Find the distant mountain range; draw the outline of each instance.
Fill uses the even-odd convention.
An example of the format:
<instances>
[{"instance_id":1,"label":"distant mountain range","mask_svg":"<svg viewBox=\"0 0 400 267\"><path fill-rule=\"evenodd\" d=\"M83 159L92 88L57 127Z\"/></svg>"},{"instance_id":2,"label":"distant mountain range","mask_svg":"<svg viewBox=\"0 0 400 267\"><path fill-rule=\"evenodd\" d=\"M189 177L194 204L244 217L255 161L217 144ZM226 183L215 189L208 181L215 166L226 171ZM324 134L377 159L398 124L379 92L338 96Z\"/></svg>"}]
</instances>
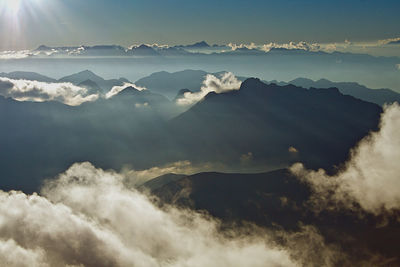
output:
<instances>
[{"instance_id":1,"label":"distant mountain range","mask_svg":"<svg viewBox=\"0 0 400 267\"><path fill-rule=\"evenodd\" d=\"M355 54L347 52L332 52L318 51L295 48L278 48L274 47L270 49L265 50L260 47L250 47L243 46L235 48L225 44L221 45L215 44L210 46L206 41L201 41L193 44L170 46L141 44L127 48L117 45L74 46L68 47L50 47L43 44L30 52L29 56L93 56L102 57L137 56L141 57L146 56L202 56L212 55L235 56L258 56L262 55L267 56L293 55L330 56L336 57L336 60L348 60L377 61L393 61L394 64L399 64L399 57L376 57L366 54Z\"/></svg>"},{"instance_id":2,"label":"distant mountain range","mask_svg":"<svg viewBox=\"0 0 400 267\"><path fill-rule=\"evenodd\" d=\"M363 100L370 102L375 103L382 106L386 103L389 104L395 102L400 103L400 94L392 90L388 89L371 89L357 83L353 82L332 82L326 79L321 79L317 81L314 81L310 79L302 78L298 78L287 83L306 88L330 88L334 87L339 89L340 92L346 95L350 95Z\"/></svg>"},{"instance_id":3,"label":"distant mountain range","mask_svg":"<svg viewBox=\"0 0 400 267\"><path fill-rule=\"evenodd\" d=\"M118 169L133 162L139 169L181 160L189 160L194 163L217 162L232 170L255 170L285 167L295 161L300 161L313 168L323 167L328 169L346 160L349 149L371 130L376 130L382 110L378 105L341 94L337 89L306 89L292 85L280 86L273 84L266 84L255 78L246 79L239 90L222 93L209 93L204 99L187 110L179 106L159 93L163 88L169 88L172 96L176 95L180 87L198 90L205 73L201 71L185 71L171 74L164 72L154 74L136 85L149 87L141 92L130 85L109 99L102 97L93 102L87 102L78 106L69 106L56 102L21 102L0 97L0 124L11 131L0 131L0 166L4 171L5 176L0 185L4 188L35 190L41 178L57 174L74 162L88 160L101 167ZM112 86L119 86L129 81L123 78L107 80L87 70L57 80L74 83L99 93L108 92ZM30 77L55 82L50 78L33 73L20 73L23 78ZM16 73L8 74L17 79ZM24 177L31 177L28 182Z\"/></svg>"},{"instance_id":4,"label":"distant mountain range","mask_svg":"<svg viewBox=\"0 0 400 267\"><path fill-rule=\"evenodd\" d=\"M130 81L124 78L106 80L99 76L88 70L86 70L78 73L63 77L58 80L58 82L68 82L72 83L76 85L82 85L90 87L94 87L101 88L101 92L103 93L107 93L112 87L117 86L121 86L126 83L129 83Z\"/></svg>"},{"instance_id":5,"label":"distant mountain range","mask_svg":"<svg viewBox=\"0 0 400 267\"><path fill-rule=\"evenodd\" d=\"M138 86L143 86L153 91L164 95L173 100L179 93L181 89L187 89L193 92L199 91L202 85L203 80L207 74L218 75L223 72L215 73L209 73L199 70L186 70L172 73L163 71L154 73L135 82ZM390 89L371 89L354 82L332 82L326 79L321 79L317 81L304 78L298 78L288 82L268 81L263 81L266 83L274 83L282 86L290 84L309 89L310 88L338 88L340 92L346 95L350 95L365 101L375 103L382 106L386 103L400 102L400 94ZM247 78L238 76L238 79L243 81Z\"/></svg>"}]
</instances>

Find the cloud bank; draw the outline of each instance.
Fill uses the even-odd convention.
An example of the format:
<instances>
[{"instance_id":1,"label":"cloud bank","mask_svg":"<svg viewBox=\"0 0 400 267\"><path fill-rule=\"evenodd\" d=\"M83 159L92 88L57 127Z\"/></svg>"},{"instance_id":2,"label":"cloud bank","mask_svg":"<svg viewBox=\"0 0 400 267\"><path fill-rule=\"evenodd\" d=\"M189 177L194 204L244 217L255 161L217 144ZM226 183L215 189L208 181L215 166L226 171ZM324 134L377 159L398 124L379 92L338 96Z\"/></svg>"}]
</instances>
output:
<instances>
[{"instance_id":1,"label":"cloud bank","mask_svg":"<svg viewBox=\"0 0 400 267\"><path fill-rule=\"evenodd\" d=\"M383 212L393 212L400 209L400 105L396 103L390 106L386 106L382 115L380 125L380 131L372 133L361 141L351 152L351 157L342 170L336 176L330 176L323 170L313 171L305 169L303 165L298 163L291 167L291 171L311 186L314 192L312 202L317 209L333 208L341 205L351 209L356 209L359 207L368 212L377 215Z\"/></svg>"},{"instance_id":2,"label":"cloud bank","mask_svg":"<svg viewBox=\"0 0 400 267\"><path fill-rule=\"evenodd\" d=\"M20 192L0 192L0 261L11 266L147 266L299 266L297 246L291 247L293 239L288 233L283 235L290 247L278 246L266 232L230 232L228 236L218 231L218 222L197 213L186 210L180 210L172 207L161 209L152 203L148 197L131 188L125 186L123 175L112 171L106 171L96 168L89 163L78 163L53 180L47 181L40 194L26 195ZM318 240L318 233L311 229L303 231L310 240ZM306 249L303 254L308 254Z\"/></svg>"},{"instance_id":3,"label":"cloud bank","mask_svg":"<svg viewBox=\"0 0 400 267\"><path fill-rule=\"evenodd\" d=\"M96 101L100 95L96 94L88 94L88 90L86 88L77 86L70 83L50 83L27 80L17 80L6 78L0 78L0 95L12 98L18 101L32 101L36 102L53 101L58 101L68 105L75 106L81 105L82 103Z\"/></svg>"},{"instance_id":4,"label":"cloud bank","mask_svg":"<svg viewBox=\"0 0 400 267\"><path fill-rule=\"evenodd\" d=\"M218 77L211 74L207 75L199 92L188 92L184 93L183 97L176 100L178 105L192 105L196 103L205 97L208 93L213 92L220 93L229 91L234 90L239 90L241 83L231 72L227 72Z\"/></svg>"}]
</instances>

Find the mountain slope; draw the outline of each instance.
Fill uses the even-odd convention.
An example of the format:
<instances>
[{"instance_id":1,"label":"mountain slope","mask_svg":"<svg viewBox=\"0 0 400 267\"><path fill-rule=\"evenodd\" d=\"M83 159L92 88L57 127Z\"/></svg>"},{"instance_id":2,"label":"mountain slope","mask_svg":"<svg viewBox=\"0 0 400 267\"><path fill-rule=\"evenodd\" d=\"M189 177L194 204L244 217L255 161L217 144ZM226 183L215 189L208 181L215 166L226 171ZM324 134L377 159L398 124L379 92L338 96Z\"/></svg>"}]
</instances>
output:
<instances>
[{"instance_id":1,"label":"mountain slope","mask_svg":"<svg viewBox=\"0 0 400 267\"><path fill-rule=\"evenodd\" d=\"M222 160L235 161L239 164L242 157L250 153L252 161L271 165L275 167L284 166L294 160L300 160L314 167L324 167L328 168L345 160L350 149L371 130L377 129L380 116L382 109L377 105L359 100L353 97L343 95L336 89L312 89L308 90L290 85L286 86L266 85L259 80L254 78L245 80L242 84L240 90L218 94L210 93L201 101L184 113L170 121L171 131L178 137L187 153L194 159L201 158L208 158L212 160ZM288 151L290 147L297 148L298 154Z\"/></svg>"},{"instance_id":2,"label":"mountain slope","mask_svg":"<svg viewBox=\"0 0 400 267\"><path fill-rule=\"evenodd\" d=\"M130 86L110 99L99 99L94 102L88 102L78 106L68 106L58 102L19 102L9 98L0 97L0 124L8 131L0 131L0 168L2 172L0 183L1 190L23 190L28 193L36 190L44 178L52 177L66 169L74 162L89 161L101 167L119 169L124 165L134 162L138 168L156 164L162 155L158 155L160 150L169 151L165 146L169 137L165 132L165 121L176 114L175 105L163 96L146 91L140 91Z\"/></svg>"},{"instance_id":3,"label":"mountain slope","mask_svg":"<svg viewBox=\"0 0 400 267\"><path fill-rule=\"evenodd\" d=\"M92 72L93 71L86 70L67 76L63 77L59 79L59 82L69 82L78 85L85 82L89 80L93 82L99 86L102 90L103 94L107 93L112 87L117 86L121 86L125 83L129 82L127 79L123 78L106 80Z\"/></svg>"},{"instance_id":4,"label":"mountain slope","mask_svg":"<svg viewBox=\"0 0 400 267\"><path fill-rule=\"evenodd\" d=\"M58 81L54 79L34 72L14 71L16 72L4 73L0 73L0 77L5 77L11 79L17 79L31 80L43 82L49 82L47 83L56 82Z\"/></svg>"},{"instance_id":5,"label":"mountain slope","mask_svg":"<svg viewBox=\"0 0 400 267\"><path fill-rule=\"evenodd\" d=\"M386 103L389 104L395 102L400 102L400 94L392 90L388 89L371 89L357 83L351 82L332 82L326 79L321 79L317 81L314 81L310 79L303 78L299 78L288 82L294 85L306 88L330 88L334 87L338 88L340 92L344 94L353 96L362 100L370 102L375 103L382 106Z\"/></svg>"},{"instance_id":6,"label":"mountain slope","mask_svg":"<svg viewBox=\"0 0 400 267\"><path fill-rule=\"evenodd\" d=\"M184 88L186 88L192 91L199 91L207 72L199 70L186 70L172 73L163 71L154 73L135 82L139 86L143 86L152 91L162 94L166 96L170 99L172 99L176 96L178 91Z\"/></svg>"}]
</instances>

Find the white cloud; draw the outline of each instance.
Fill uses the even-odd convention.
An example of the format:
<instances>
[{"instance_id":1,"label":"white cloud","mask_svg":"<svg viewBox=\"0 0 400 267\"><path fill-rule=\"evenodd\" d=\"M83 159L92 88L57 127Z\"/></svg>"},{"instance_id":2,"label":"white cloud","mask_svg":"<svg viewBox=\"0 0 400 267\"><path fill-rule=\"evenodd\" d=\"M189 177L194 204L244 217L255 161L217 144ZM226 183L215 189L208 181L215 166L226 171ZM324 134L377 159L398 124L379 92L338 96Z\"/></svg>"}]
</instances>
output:
<instances>
[{"instance_id":1,"label":"white cloud","mask_svg":"<svg viewBox=\"0 0 400 267\"><path fill-rule=\"evenodd\" d=\"M0 240L0 261L2 266L18 266L47 267L51 267L45 263L44 254L43 250L38 248L34 249L26 249L18 245L12 238L6 241Z\"/></svg>"},{"instance_id":2,"label":"white cloud","mask_svg":"<svg viewBox=\"0 0 400 267\"><path fill-rule=\"evenodd\" d=\"M262 231L241 233L230 232L229 238L219 232L217 221L196 213L171 207L160 209L145 196L134 189L129 189L123 184L124 176L115 172L97 169L89 163L73 164L73 166L54 180L48 181L42 191L42 197L36 194L26 195L20 192L0 192L0 251L7 254L0 256L13 266L64 266L68 265L81 266L246 266L300 266L294 259L297 254L281 246L275 245L268 234Z\"/></svg>"},{"instance_id":3,"label":"white cloud","mask_svg":"<svg viewBox=\"0 0 400 267\"><path fill-rule=\"evenodd\" d=\"M256 43L244 44L238 44L240 45L233 43L229 43L227 46L231 48L233 51L239 49L243 48L252 49L257 49L260 47L255 44Z\"/></svg>"},{"instance_id":4,"label":"white cloud","mask_svg":"<svg viewBox=\"0 0 400 267\"><path fill-rule=\"evenodd\" d=\"M114 86L110 91L106 93L105 98L107 99L111 98L119 93L125 89L129 87L132 87L140 91L146 90L146 88L144 87L138 86L132 83L125 83L121 86Z\"/></svg>"},{"instance_id":5,"label":"white cloud","mask_svg":"<svg viewBox=\"0 0 400 267\"><path fill-rule=\"evenodd\" d=\"M50 83L27 80L17 80L6 78L0 78L0 95L12 98L19 101L32 101L36 102L53 101L58 101L68 105L75 106L79 105L85 102L95 101L99 97L98 94L93 94L89 95L87 89L82 87L77 86L70 83Z\"/></svg>"},{"instance_id":6,"label":"white cloud","mask_svg":"<svg viewBox=\"0 0 400 267\"><path fill-rule=\"evenodd\" d=\"M19 59L26 58L33 55L32 54L29 50L22 50L20 51L4 51L0 52L0 60L3 59Z\"/></svg>"},{"instance_id":7,"label":"white cloud","mask_svg":"<svg viewBox=\"0 0 400 267\"><path fill-rule=\"evenodd\" d=\"M208 93L213 92L220 93L229 91L234 90L239 90L241 83L231 72L225 72L221 77L217 77L211 74L207 75L199 92L188 92L184 93L183 97L177 100L177 104L182 105L192 105L196 103L205 97Z\"/></svg>"},{"instance_id":8,"label":"white cloud","mask_svg":"<svg viewBox=\"0 0 400 267\"><path fill-rule=\"evenodd\" d=\"M385 45L396 42L400 42L400 37L395 37L397 38L392 38L380 40L379 39L378 44L383 45Z\"/></svg>"},{"instance_id":9,"label":"white cloud","mask_svg":"<svg viewBox=\"0 0 400 267\"><path fill-rule=\"evenodd\" d=\"M319 44L315 43L309 43L302 41L304 42L299 42L297 43L293 42L280 44L271 42L272 43L264 44L261 49L265 51L269 51L274 48L278 48L291 49L298 49L308 51L318 51L322 48L321 47Z\"/></svg>"},{"instance_id":10,"label":"white cloud","mask_svg":"<svg viewBox=\"0 0 400 267\"><path fill-rule=\"evenodd\" d=\"M306 170L302 164L298 163L291 167L292 172L299 176L302 180L310 184L314 192L312 200L316 208L320 209L331 208L339 205L343 205L347 208L354 209L359 205L364 210L373 214L379 214L384 211L389 212L400 209L400 109L399 105L397 103L386 107L381 119L380 127L380 131L372 133L361 141L351 152L351 158L346 164L344 168L335 176L328 176L324 170L312 171Z\"/></svg>"}]
</instances>

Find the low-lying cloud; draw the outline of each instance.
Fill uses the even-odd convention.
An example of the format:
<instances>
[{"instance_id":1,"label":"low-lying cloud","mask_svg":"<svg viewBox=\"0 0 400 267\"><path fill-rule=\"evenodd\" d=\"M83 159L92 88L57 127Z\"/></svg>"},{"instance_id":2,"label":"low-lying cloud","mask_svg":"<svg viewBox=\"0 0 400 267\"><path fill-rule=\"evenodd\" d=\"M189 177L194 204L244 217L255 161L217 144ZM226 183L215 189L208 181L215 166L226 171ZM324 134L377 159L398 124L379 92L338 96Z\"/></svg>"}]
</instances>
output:
<instances>
[{"instance_id":1,"label":"low-lying cloud","mask_svg":"<svg viewBox=\"0 0 400 267\"><path fill-rule=\"evenodd\" d=\"M68 105L75 106L81 105L82 103L96 101L100 95L96 94L88 94L88 90L86 88L77 86L70 83L50 83L27 80L18 80L0 77L0 95L12 98L18 101L32 101L37 102L54 101L58 101Z\"/></svg>"},{"instance_id":2,"label":"low-lying cloud","mask_svg":"<svg viewBox=\"0 0 400 267\"><path fill-rule=\"evenodd\" d=\"M292 172L299 176L302 180L310 184L314 192L312 199L314 206L319 209L332 208L342 205L350 209L356 209L359 207L368 212L377 215L383 212L392 212L400 209L400 105L396 103L392 105L384 107L384 112L381 117L380 130L372 133L361 141L351 152L351 157L342 170L337 174L333 176L329 176L324 170L313 171L305 169L303 165L299 163L291 167Z\"/></svg>"},{"instance_id":3,"label":"low-lying cloud","mask_svg":"<svg viewBox=\"0 0 400 267\"><path fill-rule=\"evenodd\" d=\"M89 163L77 163L55 179L47 181L40 194L26 195L20 192L0 192L0 261L11 266L146 266L299 266L308 262L312 266L316 266L322 262L326 266L330 266L333 250L325 245L323 239L313 227L306 227L299 233L276 233L287 246L274 241L274 234L266 230L252 228L244 232L231 230L228 235L219 231L219 221L195 212L171 207L159 208L145 195L125 185L123 174L96 168ZM308 249L314 239L319 243L312 249Z\"/></svg>"},{"instance_id":4,"label":"low-lying cloud","mask_svg":"<svg viewBox=\"0 0 400 267\"><path fill-rule=\"evenodd\" d=\"M221 164L211 163L208 162L199 164L194 164L188 160L184 160L171 163L142 170L137 170L127 167L122 169L121 173L124 177L126 185L134 186L138 186L152 179L163 175L172 173L176 174L180 174L189 175L201 172L210 171L217 171L224 170L225 166Z\"/></svg>"},{"instance_id":5,"label":"low-lying cloud","mask_svg":"<svg viewBox=\"0 0 400 267\"><path fill-rule=\"evenodd\" d=\"M199 92L188 92L184 93L183 97L178 99L177 102L178 105L192 105L196 103L205 97L208 93L212 92L221 93L233 90L238 90L241 85L241 81L236 78L233 73L227 72L218 77L208 73Z\"/></svg>"}]
</instances>

